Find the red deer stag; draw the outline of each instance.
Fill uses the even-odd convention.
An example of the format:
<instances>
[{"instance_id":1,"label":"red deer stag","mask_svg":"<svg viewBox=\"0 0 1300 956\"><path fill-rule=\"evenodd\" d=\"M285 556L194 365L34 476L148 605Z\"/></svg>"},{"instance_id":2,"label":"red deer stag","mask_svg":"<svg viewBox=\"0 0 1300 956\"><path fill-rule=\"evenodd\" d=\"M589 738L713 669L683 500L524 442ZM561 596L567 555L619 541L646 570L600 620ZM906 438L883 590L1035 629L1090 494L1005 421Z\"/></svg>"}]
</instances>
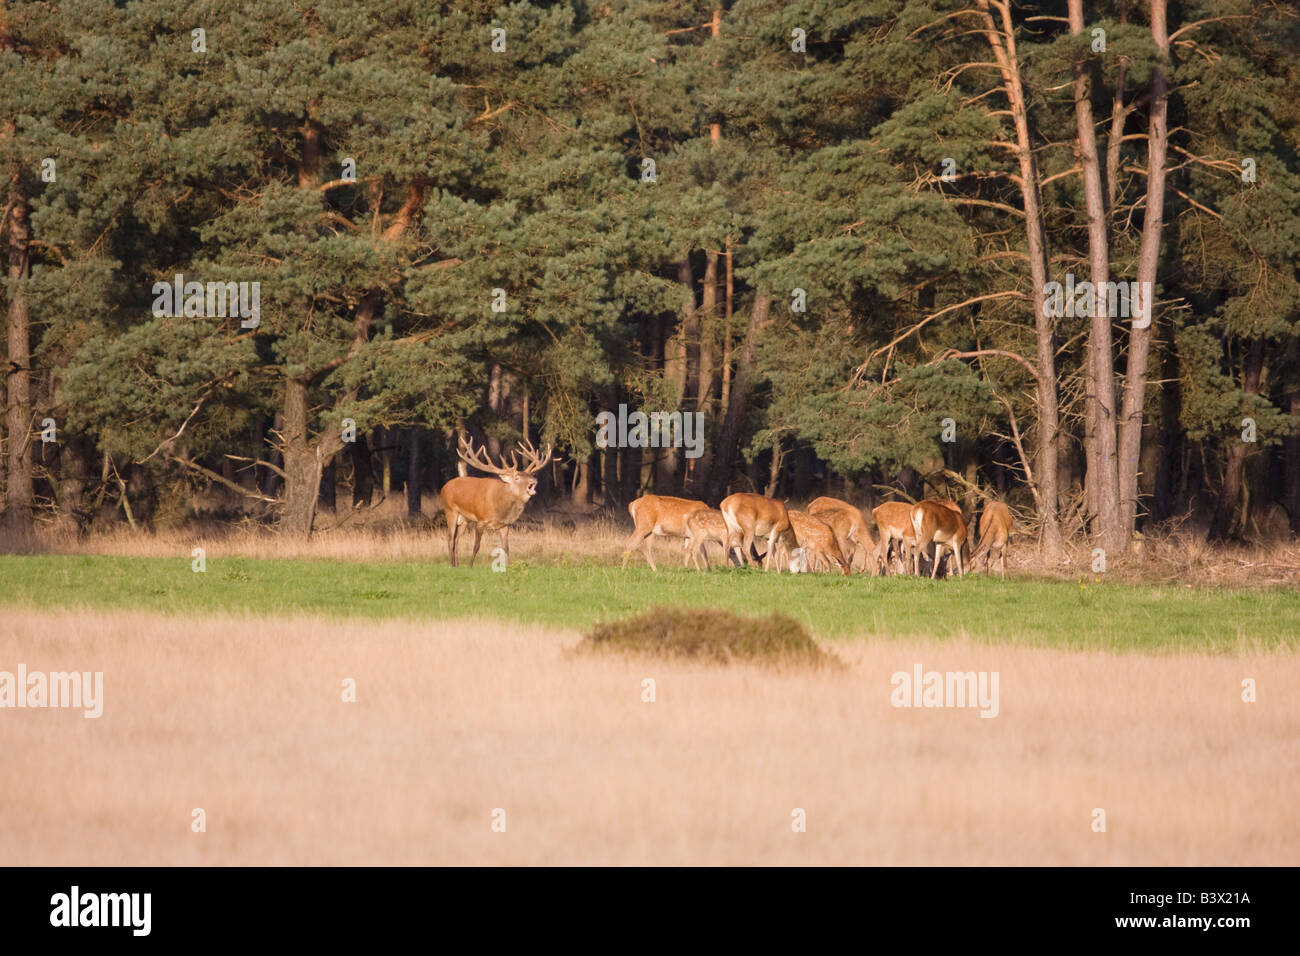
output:
<instances>
[{"instance_id":1,"label":"red deer stag","mask_svg":"<svg viewBox=\"0 0 1300 956\"><path fill-rule=\"evenodd\" d=\"M470 566L474 564L484 531L499 531L502 548L508 561L508 527L517 520L537 490L536 473L550 461L550 445L540 455L530 443L518 442L518 452L512 452L510 464L494 465L462 437L459 444L459 457L469 466L495 474L496 478L462 476L452 479L441 488L440 496L448 527L448 542L451 566L458 566L457 547L461 524L472 522L475 526L474 543ZM518 456L521 452L524 459L521 466Z\"/></svg>"}]
</instances>

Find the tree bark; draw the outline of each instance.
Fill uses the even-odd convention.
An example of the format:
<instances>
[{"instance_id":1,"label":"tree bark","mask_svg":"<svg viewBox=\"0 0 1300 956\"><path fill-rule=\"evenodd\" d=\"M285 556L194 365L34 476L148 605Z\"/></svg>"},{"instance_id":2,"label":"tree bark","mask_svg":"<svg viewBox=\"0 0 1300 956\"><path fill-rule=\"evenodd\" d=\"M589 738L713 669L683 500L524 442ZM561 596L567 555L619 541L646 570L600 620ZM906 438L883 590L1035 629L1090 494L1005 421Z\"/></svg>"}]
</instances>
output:
<instances>
[{"instance_id":1,"label":"tree bark","mask_svg":"<svg viewBox=\"0 0 1300 956\"><path fill-rule=\"evenodd\" d=\"M8 471L5 523L9 532L24 537L32 531L34 500L31 385L30 317L25 285L30 265L30 241L29 210L19 185L18 176L14 174L9 191L7 274L10 286L7 328L8 359L6 420Z\"/></svg>"},{"instance_id":2,"label":"tree bark","mask_svg":"<svg viewBox=\"0 0 1300 956\"><path fill-rule=\"evenodd\" d=\"M1284 499L1292 531L1300 535L1300 434L1293 432L1282 439L1284 461L1283 470ZM1283 404L1284 409L1296 419L1300 419L1300 380L1293 380ZM1289 361L1295 375L1300 373L1297 369L1297 361L1300 357L1300 337L1293 337L1288 348Z\"/></svg>"},{"instance_id":3,"label":"tree bark","mask_svg":"<svg viewBox=\"0 0 1300 956\"><path fill-rule=\"evenodd\" d=\"M337 495L336 496L337 476L336 461L332 459L322 468L318 509L332 513L336 511Z\"/></svg>"},{"instance_id":4,"label":"tree bark","mask_svg":"<svg viewBox=\"0 0 1300 956\"><path fill-rule=\"evenodd\" d=\"M1183 457L1184 444L1181 426L1181 391L1179 383L1179 366L1177 353L1171 344L1165 344L1162 375L1167 383L1160 393L1160 425L1157 438L1158 450L1158 462L1155 475L1152 517L1159 522L1175 514L1176 504L1178 466Z\"/></svg>"},{"instance_id":5,"label":"tree bark","mask_svg":"<svg viewBox=\"0 0 1300 956\"><path fill-rule=\"evenodd\" d=\"M590 480L591 474L590 459L575 462L575 469L570 491L570 502L573 507L580 510L585 508L590 498Z\"/></svg>"},{"instance_id":6,"label":"tree bark","mask_svg":"<svg viewBox=\"0 0 1300 956\"><path fill-rule=\"evenodd\" d=\"M701 309L699 393L696 410L708 413L719 396L721 384L721 366L716 332L718 323L719 252L713 251L707 254Z\"/></svg>"},{"instance_id":7,"label":"tree bark","mask_svg":"<svg viewBox=\"0 0 1300 956\"><path fill-rule=\"evenodd\" d=\"M326 429L312 440L310 433L310 391L316 381L328 373L329 367L302 376L286 378L286 385L280 446L285 476L285 488L280 523L289 533L307 537L312 533L318 502L323 467L344 447L341 431L338 427ZM370 328L379 306L378 291L371 291L361 298L354 315L354 338L348 354L352 354L368 340ZM385 494L390 490L391 470L391 449L385 447Z\"/></svg>"},{"instance_id":8,"label":"tree bark","mask_svg":"<svg viewBox=\"0 0 1300 956\"><path fill-rule=\"evenodd\" d=\"M1059 524L1057 476L1059 439L1059 412L1056 381L1054 319L1046 314L1046 289L1048 266L1047 243L1041 205L1039 178L1030 137L1027 108L1021 81L1009 5L1000 3L1001 28L995 23L990 8L990 0L977 0L985 26L986 35L1000 69L1016 132L1016 154L1020 170L1032 288L1031 293L1035 322L1037 383L1036 398L1038 417L1036 448L1041 532L1040 547L1044 561L1057 562L1064 551Z\"/></svg>"},{"instance_id":9,"label":"tree bark","mask_svg":"<svg viewBox=\"0 0 1300 956\"><path fill-rule=\"evenodd\" d=\"M408 433L408 452L406 482L406 493L408 513L408 517L413 519L421 517L422 512L422 497L420 442L420 431L416 428L409 428Z\"/></svg>"},{"instance_id":10,"label":"tree bark","mask_svg":"<svg viewBox=\"0 0 1300 956\"><path fill-rule=\"evenodd\" d=\"M1098 539L1103 547L1113 553L1121 553L1127 541L1121 509L1116 462L1116 428L1113 348L1108 298L1103 292L1109 280L1109 255L1106 210L1090 95L1089 66L1086 56L1073 62L1073 94L1076 122L1077 149L1082 171L1087 216L1090 278L1095 293L1088 343L1087 388L1088 418L1091 428L1085 438L1089 445L1087 481L1091 489L1090 498L1096 510ZM1078 36L1084 32L1083 0L1068 0L1068 18L1071 34Z\"/></svg>"},{"instance_id":11,"label":"tree bark","mask_svg":"<svg viewBox=\"0 0 1300 956\"><path fill-rule=\"evenodd\" d=\"M725 242L724 319L723 323L722 376L719 393L720 409L729 407L731 384L733 374L731 352L731 328L734 311L734 268L732 247L729 236Z\"/></svg>"},{"instance_id":12,"label":"tree bark","mask_svg":"<svg viewBox=\"0 0 1300 956\"><path fill-rule=\"evenodd\" d=\"M262 467L264 472L260 489L264 496L273 497L278 494L282 484L282 479L279 473L272 469ZM283 449L278 438L272 436L269 442L270 450L267 454L267 460L282 469L284 464ZM272 432L281 433L284 427L284 414L282 410L275 413L272 419Z\"/></svg>"},{"instance_id":13,"label":"tree bark","mask_svg":"<svg viewBox=\"0 0 1300 956\"><path fill-rule=\"evenodd\" d=\"M695 282L689 255L679 263L678 278L684 289L683 310L684 369L683 400L680 405L683 411L700 406L701 372L701 318L696 305Z\"/></svg>"},{"instance_id":14,"label":"tree bark","mask_svg":"<svg viewBox=\"0 0 1300 956\"><path fill-rule=\"evenodd\" d=\"M737 446L747 413L750 397L755 384L758 340L762 330L767 324L771 302L766 290L760 289L755 295L730 397L710 474L707 499L714 506L726 495Z\"/></svg>"},{"instance_id":15,"label":"tree bark","mask_svg":"<svg viewBox=\"0 0 1300 956\"><path fill-rule=\"evenodd\" d=\"M487 404L490 411L499 419L503 416L505 387L503 380L503 368L498 364L494 363L491 368L488 383ZM502 452L501 442L494 434L489 434L486 439L487 452L494 458L498 458Z\"/></svg>"},{"instance_id":16,"label":"tree bark","mask_svg":"<svg viewBox=\"0 0 1300 956\"><path fill-rule=\"evenodd\" d=\"M353 471L352 497L353 507L364 506L368 507L372 500L374 485L371 463L371 456L366 434L359 433L351 444L349 450Z\"/></svg>"},{"instance_id":17,"label":"tree bark","mask_svg":"<svg viewBox=\"0 0 1300 956\"><path fill-rule=\"evenodd\" d=\"M1210 540L1223 540L1230 536L1242 491L1242 471L1248 448L1247 443L1238 438L1229 444L1223 484L1210 531ZM1251 340L1246 356L1243 377L1243 392L1248 396L1258 395L1263 370L1265 342L1261 336Z\"/></svg>"},{"instance_id":18,"label":"tree bark","mask_svg":"<svg viewBox=\"0 0 1300 956\"><path fill-rule=\"evenodd\" d=\"M1143 418L1151 337L1154 330L1156 277L1163 229L1168 132L1167 125L1168 88L1163 70L1158 66L1153 70L1148 139L1147 189L1138 270L1139 288L1150 291L1146 305L1150 322L1144 329L1130 324L1128 359L1119 419L1118 450L1118 474L1122 521L1127 534L1135 528L1137 507L1137 480L1141 448ZM1152 37L1164 60L1168 58L1169 46L1165 0L1152 0Z\"/></svg>"},{"instance_id":19,"label":"tree bark","mask_svg":"<svg viewBox=\"0 0 1300 956\"><path fill-rule=\"evenodd\" d=\"M311 534L317 506L323 462L318 457L308 437L308 404L309 384L300 378L289 378L286 382L286 393L282 439L283 469L285 473L285 491L281 524L288 532L306 537Z\"/></svg>"},{"instance_id":20,"label":"tree bark","mask_svg":"<svg viewBox=\"0 0 1300 956\"><path fill-rule=\"evenodd\" d=\"M603 466L602 487L605 506L615 507L628 500L623 495L619 482L619 449L616 443L612 441L602 450ZM616 414L620 399L620 389L616 382L609 388L606 408L612 413Z\"/></svg>"}]
</instances>

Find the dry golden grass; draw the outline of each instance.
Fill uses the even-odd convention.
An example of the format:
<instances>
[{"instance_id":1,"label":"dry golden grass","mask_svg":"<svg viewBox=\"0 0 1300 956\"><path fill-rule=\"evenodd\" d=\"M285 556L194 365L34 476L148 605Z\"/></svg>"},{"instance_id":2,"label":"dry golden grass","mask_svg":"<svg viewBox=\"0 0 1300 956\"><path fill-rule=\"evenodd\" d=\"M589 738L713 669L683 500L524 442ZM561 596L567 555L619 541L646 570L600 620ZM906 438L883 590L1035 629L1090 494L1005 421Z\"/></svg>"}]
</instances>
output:
<instances>
[{"instance_id":1,"label":"dry golden grass","mask_svg":"<svg viewBox=\"0 0 1300 956\"><path fill-rule=\"evenodd\" d=\"M54 612L6 609L0 621L0 670L104 670L105 710L98 721L60 710L2 710L0 864L1295 864L1300 861L1300 696L1300 657L1294 654L1142 656L916 641L839 643L843 671L786 671L566 654L579 635L481 623L408 624L243 617L184 619L139 612ZM998 670L1001 715L983 720L972 710L895 709L889 705L890 675L920 662L928 670ZM1242 703L1239 687L1246 676L1258 681L1259 703ZM1093 833L1090 813L1099 806L1108 814L1108 832ZM192 808L207 812L207 833L190 832ZM356 679L358 702L341 702L341 681ZM792 809L807 811L807 833L791 832ZM507 810L507 832L491 832L493 808ZM642 703L642 679L657 681L657 702Z\"/></svg>"},{"instance_id":2,"label":"dry golden grass","mask_svg":"<svg viewBox=\"0 0 1300 956\"><path fill-rule=\"evenodd\" d=\"M331 531L332 518L319 522L326 528L307 539L252 522L235 523L201 522L146 533L117 523L81 536L65 531L43 530L25 545L0 536L0 553L29 551L60 554L89 554L136 557L174 557L200 545L222 555L261 559L308 559L362 562L447 562L448 550L445 526L440 515L412 522L401 517L354 526L347 523ZM523 519L511 530L511 560L555 562L566 556L575 560L617 564L630 532L609 518L546 516L546 520ZM491 551L500 545L496 533L485 533L478 560L490 560ZM462 532L459 545L461 559L468 559L474 536ZM681 559L681 541L660 545L663 551Z\"/></svg>"}]
</instances>

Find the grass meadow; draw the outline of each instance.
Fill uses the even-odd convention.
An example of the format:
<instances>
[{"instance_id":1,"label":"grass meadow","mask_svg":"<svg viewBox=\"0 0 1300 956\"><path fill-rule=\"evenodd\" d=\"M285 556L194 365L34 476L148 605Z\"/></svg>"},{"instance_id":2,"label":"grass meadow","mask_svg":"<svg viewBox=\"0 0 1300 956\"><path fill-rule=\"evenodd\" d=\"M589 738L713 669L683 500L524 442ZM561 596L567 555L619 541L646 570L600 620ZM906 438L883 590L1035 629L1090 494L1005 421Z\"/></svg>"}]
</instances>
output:
<instances>
[{"instance_id":1,"label":"grass meadow","mask_svg":"<svg viewBox=\"0 0 1300 956\"><path fill-rule=\"evenodd\" d=\"M587 565L537 565L518 560L500 574L482 560L473 569L439 563L264 560L208 554L204 573L193 572L189 553L174 558L58 555L0 556L0 582L6 603L36 607L140 608L184 615L242 612L312 613L331 617L439 619L476 618L576 629L661 604L717 607L747 614L787 613L820 638L926 636L1065 647L1148 651L1294 647L1300 639L1300 592L1289 590L1203 589L1112 583L1092 574L1075 581L1053 579L999 580L981 575L939 582L902 576L776 575L753 569L725 569L706 574L684 569Z\"/></svg>"},{"instance_id":2,"label":"grass meadow","mask_svg":"<svg viewBox=\"0 0 1300 956\"><path fill-rule=\"evenodd\" d=\"M1186 581L1167 564L1094 575L1077 566L1045 573L1019 548L1007 581L975 575L956 581L682 570L678 549L659 543L657 575L639 558L619 568L624 533L613 527L520 530L508 570L493 572L489 538L476 568L449 568L442 536L420 531L324 535L310 543L253 533L219 536L164 534L47 541L33 553L0 555L0 670L103 671L104 716L54 709L2 709L0 864L845 864L1228 865L1300 863L1300 653L1300 598L1284 554L1185 553ZM817 670L733 662L727 666L636 654L574 652L592 626L660 605L791 616L847 666ZM894 708L890 675L923 669L998 673L999 714L987 720L970 708ZM1226 561L1251 569L1216 582ZM205 548L206 571L192 571L194 546ZM194 809L205 811L206 831L191 830ZM356 702L343 701L343 681L355 680ZM495 810L505 810L506 832L491 829ZM806 832L791 829L796 810L806 814ZM1254 682L1256 701L1242 700L1245 680Z\"/></svg>"}]
</instances>

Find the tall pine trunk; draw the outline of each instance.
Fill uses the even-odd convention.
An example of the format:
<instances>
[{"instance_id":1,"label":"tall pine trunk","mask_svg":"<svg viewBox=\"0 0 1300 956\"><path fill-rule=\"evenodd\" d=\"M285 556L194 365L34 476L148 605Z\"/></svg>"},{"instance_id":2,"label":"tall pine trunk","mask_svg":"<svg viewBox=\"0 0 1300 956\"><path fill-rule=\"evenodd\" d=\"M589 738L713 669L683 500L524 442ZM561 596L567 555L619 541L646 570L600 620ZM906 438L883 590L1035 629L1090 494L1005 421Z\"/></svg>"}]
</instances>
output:
<instances>
[{"instance_id":1,"label":"tall pine trunk","mask_svg":"<svg viewBox=\"0 0 1300 956\"><path fill-rule=\"evenodd\" d=\"M1293 432L1282 439L1284 503L1289 516L1291 531L1300 535L1300 435ZM1293 379L1283 402L1283 410L1300 420L1300 380ZM1288 362L1295 371L1300 363L1300 338L1293 337L1288 346Z\"/></svg>"},{"instance_id":2,"label":"tall pine trunk","mask_svg":"<svg viewBox=\"0 0 1300 956\"><path fill-rule=\"evenodd\" d=\"M281 447L285 480L281 526L292 534L307 536L311 533L317 506L323 462L319 458L308 437L308 384L299 378L287 379Z\"/></svg>"},{"instance_id":3,"label":"tall pine trunk","mask_svg":"<svg viewBox=\"0 0 1300 956\"><path fill-rule=\"evenodd\" d=\"M1075 110L1077 143L1085 193L1090 277L1094 292L1087 351L1087 415L1088 471L1086 476L1097 521L1098 540L1108 551L1121 552L1127 540L1122 517L1116 460L1116 426L1113 348L1108 298L1103 292L1109 280L1109 255L1106 210L1090 95L1089 68L1086 57L1080 57L1073 63L1073 95ZM1068 0L1068 16L1071 33L1077 36L1084 32L1082 0Z\"/></svg>"},{"instance_id":4,"label":"tall pine trunk","mask_svg":"<svg viewBox=\"0 0 1300 956\"><path fill-rule=\"evenodd\" d=\"M1148 140L1147 186L1138 270L1139 288L1151 290L1146 306L1151 323L1142 329L1130 324L1129 353L1119 420L1118 453L1119 489L1124 526L1131 533L1136 523L1138 470L1140 458L1143 418L1151 337L1154 330L1155 306L1155 284L1162 237L1166 172L1165 168L1168 140L1167 117L1168 87L1162 70L1158 64L1153 71ZM1169 50L1165 0L1152 0L1152 39L1166 60Z\"/></svg>"},{"instance_id":5,"label":"tall pine trunk","mask_svg":"<svg viewBox=\"0 0 1300 956\"><path fill-rule=\"evenodd\" d=\"M408 431L408 447L407 470L405 486L407 502L408 517L413 519L421 517L422 512L422 496L420 442L420 429L411 427Z\"/></svg>"},{"instance_id":6,"label":"tall pine trunk","mask_svg":"<svg viewBox=\"0 0 1300 956\"><path fill-rule=\"evenodd\" d=\"M34 501L31 384L30 317L25 284L30 264L30 242L29 211L15 173L9 189L8 240L8 276L10 287L7 328L8 361L6 422L8 479L5 518L6 527L12 533L25 537L32 530Z\"/></svg>"},{"instance_id":7,"label":"tall pine trunk","mask_svg":"<svg viewBox=\"0 0 1300 956\"><path fill-rule=\"evenodd\" d=\"M1238 437L1229 446L1221 492L1210 531L1210 538L1220 540L1228 538L1232 532L1242 492L1242 472L1249 446ZM1243 392L1248 396L1258 395L1264 366L1265 343L1263 337L1256 337L1251 341L1246 354L1243 375Z\"/></svg>"},{"instance_id":8,"label":"tall pine trunk","mask_svg":"<svg viewBox=\"0 0 1300 956\"><path fill-rule=\"evenodd\" d=\"M989 0L977 0L985 26L985 32L1000 70L1016 133L1015 153L1019 164L1031 277L1031 301L1034 311L1036 350L1036 384L1037 426L1035 467L1041 530L1040 547L1044 559L1052 563L1060 559L1063 549L1058 513L1058 489L1059 413L1055 364L1055 324L1046 307L1046 287L1048 271L1047 241L1041 204L1039 176L1029 131L1028 110L1022 85L1009 4L999 5L1001 27L993 20Z\"/></svg>"},{"instance_id":9,"label":"tall pine trunk","mask_svg":"<svg viewBox=\"0 0 1300 956\"><path fill-rule=\"evenodd\" d=\"M707 500L715 505L726 495L739 439L748 410L750 397L756 382L757 349L760 333L767 323L771 301L766 291L760 288L755 296L730 396L710 473Z\"/></svg>"}]
</instances>

